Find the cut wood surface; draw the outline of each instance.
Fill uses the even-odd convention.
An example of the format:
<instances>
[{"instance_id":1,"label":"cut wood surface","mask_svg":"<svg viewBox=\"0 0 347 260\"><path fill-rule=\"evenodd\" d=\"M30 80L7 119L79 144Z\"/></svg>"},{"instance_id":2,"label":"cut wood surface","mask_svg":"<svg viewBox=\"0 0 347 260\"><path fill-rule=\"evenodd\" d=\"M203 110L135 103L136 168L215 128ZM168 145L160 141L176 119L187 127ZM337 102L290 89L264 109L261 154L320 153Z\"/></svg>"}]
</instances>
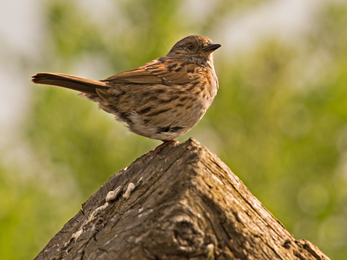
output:
<instances>
[{"instance_id":1,"label":"cut wood surface","mask_svg":"<svg viewBox=\"0 0 347 260\"><path fill-rule=\"evenodd\" d=\"M296 259L329 259L315 245L305 240L296 240L272 214L255 198L235 174L214 154L195 140L190 139L184 143L167 145L158 155L151 151L140 157L127 168L116 173L94 194L83 205L83 209L58 232L35 259L124 259L128 260L149 259Z\"/></svg>"}]
</instances>

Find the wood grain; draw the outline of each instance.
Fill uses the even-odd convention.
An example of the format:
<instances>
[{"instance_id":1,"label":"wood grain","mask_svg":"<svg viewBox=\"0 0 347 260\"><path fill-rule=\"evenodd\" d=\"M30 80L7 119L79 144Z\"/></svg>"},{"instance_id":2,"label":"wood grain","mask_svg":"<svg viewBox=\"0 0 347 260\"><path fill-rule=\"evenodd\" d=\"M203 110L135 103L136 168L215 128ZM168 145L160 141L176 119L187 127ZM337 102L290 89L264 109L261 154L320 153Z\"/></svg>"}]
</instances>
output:
<instances>
[{"instance_id":1,"label":"wood grain","mask_svg":"<svg viewBox=\"0 0 347 260\"><path fill-rule=\"evenodd\" d=\"M149 152L139 158L128 167L116 173L94 194L83 205L83 210L68 222L59 233L55 236L35 259L173 259L323 259L329 259L313 244L305 240L296 240L272 214L254 197L241 181L217 156L193 139L181 144L171 144L164 148L160 154ZM106 196L111 190L116 190L108 198L106 203Z\"/></svg>"}]
</instances>

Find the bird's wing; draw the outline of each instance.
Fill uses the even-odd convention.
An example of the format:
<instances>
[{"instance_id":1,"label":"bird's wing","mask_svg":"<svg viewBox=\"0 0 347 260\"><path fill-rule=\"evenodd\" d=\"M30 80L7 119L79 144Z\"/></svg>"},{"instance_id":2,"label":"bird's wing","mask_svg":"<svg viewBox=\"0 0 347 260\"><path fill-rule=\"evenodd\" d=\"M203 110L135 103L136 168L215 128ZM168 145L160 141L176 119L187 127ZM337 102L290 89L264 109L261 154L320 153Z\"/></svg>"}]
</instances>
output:
<instances>
[{"instance_id":1,"label":"bird's wing","mask_svg":"<svg viewBox=\"0 0 347 260\"><path fill-rule=\"evenodd\" d=\"M180 84L185 84L190 82L195 78L194 73L198 69L197 65L188 63L170 58L166 57L162 57L154 60L143 65L135 69L120 73L110 77L102 81L113 84L121 83L138 84L163 84L167 85Z\"/></svg>"}]
</instances>

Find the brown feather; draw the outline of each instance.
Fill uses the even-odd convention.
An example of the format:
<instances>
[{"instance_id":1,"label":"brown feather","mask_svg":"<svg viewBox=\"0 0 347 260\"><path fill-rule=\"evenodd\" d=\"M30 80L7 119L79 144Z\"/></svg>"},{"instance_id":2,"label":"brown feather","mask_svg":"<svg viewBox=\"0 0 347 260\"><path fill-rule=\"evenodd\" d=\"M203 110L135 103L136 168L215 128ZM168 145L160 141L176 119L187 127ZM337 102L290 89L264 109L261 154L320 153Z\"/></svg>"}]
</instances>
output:
<instances>
[{"instance_id":1,"label":"brown feather","mask_svg":"<svg viewBox=\"0 0 347 260\"><path fill-rule=\"evenodd\" d=\"M146 66L148 63L140 67L127 71L114 75L104 80L101 81L106 82L108 82L112 84L122 83L135 84L162 84L162 78L158 77L146 69Z\"/></svg>"},{"instance_id":2,"label":"brown feather","mask_svg":"<svg viewBox=\"0 0 347 260\"><path fill-rule=\"evenodd\" d=\"M71 89L85 93L92 94L97 94L96 88L108 88L106 83L99 81L87 79L75 76L57 73L38 73L31 78L34 83L41 84L57 86L66 88Z\"/></svg>"},{"instance_id":3,"label":"brown feather","mask_svg":"<svg viewBox=\"0 0 347 260\"><path fill-rule=\"evenodd\" d=\"M122 83L137 84L164 84L168 85L177 84L186 84L192 80L187 74L187 63L171 58L167 57L163 57L154 60L143 65L135 69L120 73L101 81L108 82L112 84ZM182 68L178 71L173 73L173 69L174 70L178 68ZM177 64L174 68L170 69L173 64ZM193 63L189 65L199 67Z\"/></svg>"}]
</instances>

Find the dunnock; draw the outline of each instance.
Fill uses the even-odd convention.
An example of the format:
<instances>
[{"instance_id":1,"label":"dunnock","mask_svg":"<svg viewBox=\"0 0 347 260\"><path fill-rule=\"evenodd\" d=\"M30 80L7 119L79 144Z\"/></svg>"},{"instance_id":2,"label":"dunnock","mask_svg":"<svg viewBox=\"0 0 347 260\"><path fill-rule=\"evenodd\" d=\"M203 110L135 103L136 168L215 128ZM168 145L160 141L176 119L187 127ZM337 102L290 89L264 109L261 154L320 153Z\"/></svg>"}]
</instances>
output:
<instances>
[{"instance_id":1,"label":"dunnock","mask_svg":"<svg viewBox=\"0 0 347 260\"><path fill-rule=\"evenodd\" d=\"M114 75L104 80L97 81L69 75L56 73L39 73L33 76L32 80L34 83L59 86L79 91L87 98L98 103L100 108L107 112L115 115L118 121L126 123L131 132L153 139L161 140L165 143L155 149L159 152L163 146L189 131L195 125L199 122L211 104L218 90L218 80L214 69L212 52L219 48L221 44L215 44L207 37L194 35L185 38L177 42L165 57L158 58L134 69Z\"/></svg>"}]
</instances>

